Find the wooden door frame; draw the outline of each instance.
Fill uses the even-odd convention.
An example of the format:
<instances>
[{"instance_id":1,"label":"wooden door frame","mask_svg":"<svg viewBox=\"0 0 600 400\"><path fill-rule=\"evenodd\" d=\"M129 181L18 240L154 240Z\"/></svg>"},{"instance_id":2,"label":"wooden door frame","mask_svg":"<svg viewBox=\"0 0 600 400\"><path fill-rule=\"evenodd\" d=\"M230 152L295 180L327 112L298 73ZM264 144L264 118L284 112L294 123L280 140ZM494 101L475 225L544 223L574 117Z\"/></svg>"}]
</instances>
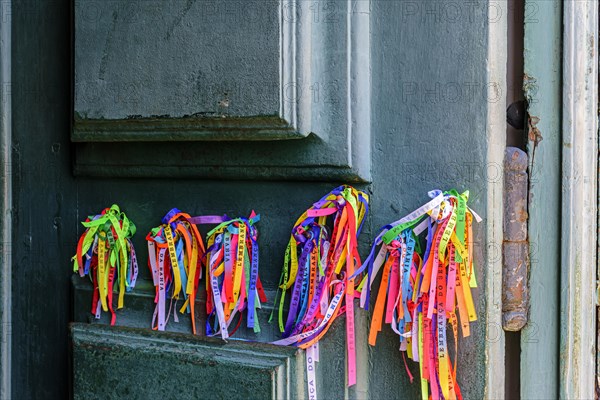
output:
<instances>
[{"instance_id":1,"label":"wooden door frame","mask_svg":"<svg viewBox=\"0 0 600 400\"><path fill-rule=\"evenodd\" d=\"M0 398L11 398L11 390L12 370L11 366L12 328L12 256L11 252L12 246L12 161L11 157L12 147L11 66L11 1L6 1L1 4L0 17L0 144L0 159L1 165L0 180L2 187L0 197L0 240L0 358Z\"/></svg>"},{"instance_id":2,"label":"wooden door frame","mask_svg":"<svg viewBox=\"0 0 600 400\"><path fill-rule=\"evenodd\" d=\"M540 135L541 143L530 142L530 155L535 151L535 159L530 166L529 239L531 248L529 325L523 331L521 341L521 397L526 398L557 397L571 399L594 398L596 362L596 319L597 230L598 94L598 1L566 1L562 6L548 2L527 0L525 27L525 70L524 91L529 102L530 136Z\"/></svg>"},{"instance_id":3,"label":"wooden door frame","mask_svg":"<svg viewBox=\"0 0 600 400\"><path fill-rule=\"evenodd\" d=\"M495 255L493 249L495 245L503 242L503 180L487 176L486 233L487 244L485 289L486 303L485 331L486 335L485 360L485 399L501 399L505 397L505 375L503 366L505 361L505 335L502 326L502 258ZM494 174L500 172L503 177L504 156L506 145L506 110L508 39L508 6L507 2L491 2L487 3L488 21L488 49L487 81L491 90L497 90L492 97L498 101L488 102L487 113L487 166L495 165Z\"/></svg>"},{"instance_id":4,"label":"wooden door frame","mask_svg":"<svg viewBox=\"0 0 600 400\"><path fill-rule=\"evenodd\" d=\"M528 128L529 180L528 229L529 253L529 304L528 323L520 333L520 395L522 399L539 398L558 398L559 394L560 292L559 286L561 269L561 226L562 222L561 187L562 172L561 159L562 146L561 117L563 90L561 70L563 62L562 53L563 19L561 6L555 2L532 0L526 0L524 6L524 66L523 91L528 103L529 124Z\"/></svg>"},{"instance_id":5,"label":"wooden door frame","mask_svg":"<svg viewBox=\"0 0 600 400\"><path fill-rule=\"evenodd\" d=\"M598 130L598 0L583 1L568 1L564 3L563 18L563 47L562 174L561 306L560 357L560 398L595 398L596 328L597 227Z\"/></svg>"}]
</instances>

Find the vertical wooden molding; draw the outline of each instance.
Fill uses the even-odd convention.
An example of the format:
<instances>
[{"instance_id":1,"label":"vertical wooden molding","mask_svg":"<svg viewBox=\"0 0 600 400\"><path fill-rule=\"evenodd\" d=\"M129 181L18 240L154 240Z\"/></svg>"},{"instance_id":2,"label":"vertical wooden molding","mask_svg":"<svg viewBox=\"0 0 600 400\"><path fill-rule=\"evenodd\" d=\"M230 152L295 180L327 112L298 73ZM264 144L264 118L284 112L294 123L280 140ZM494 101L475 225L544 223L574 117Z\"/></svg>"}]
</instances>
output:
<instances>
[{"instance_id":1,"label":"vertical wooden molding","mask_svg":"<svg viewBox=\"0 0 600 400\"><path fill-rule=\"evenodd\" d=\"M564 3L563 96L563 138L562 149L563 163L562 186L562 243L560 373L560 397L571 399L594 399L595 379L596 296L595 292L597 272L596 258L597 234L597 222L598 104L598 0L583 1L568 1Z\"/></svg>"},{"instance_id":2,"label":"vertical wooden molding","mask_svg":"<svg viewBox=\"0 0 600 400\"><path fill-rule=\"evenodd\" d=\"M279 5L280 19L280 49L281 53L280 60L280 116L288 122L293 128L298 129L298 117L297 102L292 100L298 99L297 86L298 83L297 78L297 29L300 24L296 0L280 1Z\"/></svg>"},{"instance_id":3,"label":"vertical wooden molding","mask_svg":"<svg viewBox=\"0 0 600 400\"><path fill-rule=\"evenodd\" d=\"M0 254L2 258L0 262L0 295L1 307L0 312L1 316L0 337L0 399L11 399L11 384L12 370L11 366L12 328L12 283L11 279L12 273L11 251L12 247L12 179L11 156L12 127L11 106L11 1L2 2L0 25L0 80L1 84L0 91L0 157L2 164L2 171L1 176L2 182L1 205L2 215L0 222Z\"/></svg>"},{"instance_id":4,"label":"vertical wooden molding","mask_svg":"<svg viewBox=\"0 0 600 400\"><path fill-rule=\"evenodd\" d=\"M487 268L485 285L487 301L486 316L486 356L485 373L486 377L485 394L486 399L504 399L504 357L505 337L502 328L502 257L497 257L491 249L502 244L503 238L503 180L488 177L487 188L487 216L486 225L487 249ZM487 111L487 165L495 165L494 172L500 171L500 176L503 176L503 162L506 143L506 114L505 110L507 85L506 80L507 43L507 2L488 2L488 57L487 74L488 90L495 91L493 97L488 94L488 98L495 98L495 102L489 101Z\"/></svg>"},{"instance_id":5,"label":"vertical wooden molding","mask_svg":"<svg viewBox=\"0 0 600 400\"><path fill-rule=\"evenodd\" d=\"M522 399L558 399L559 373L559 327L560 323L559 286L561 265L560 246L550 245L561 241L561 127L562 85L561 78L562 60L561 56L562 42L562 8L557 2L526 0L525 6L524 73L523 90L528 102L529 130L532 139L540 135L544 139L536 145L531 139L528 143L529 169L530 178L528 239L530 244L530 269L529 273L530 303L528 323L521 333L520 393Z\"/></svg>"},{"instance_id":6,"label":"vertical wooden molding","mask_svg":"<svg viewBox=\"0 0 600 400\"><path fill-rule=\"evenodd\" d=\"M370 48L371 44L370 25L370 18L371 0L348 0L346 4L347 44L347 119L348 161L350 166L371 180L371 134L371 100ZM356 399L368 398L369 393L369 371L366 367L369 363L368 327L369 323L368 313L361 310L355 314L357 365L358 371L356 384L351 391L346 387L345 398Z\"/></svg>"},{"instance_id":7,"label":"vertical wooden molding","mask_svg":"<svg viewBox=\"0 0 600 400\"><path fill-rule=\"evenodd\" d=\"M347 80L348 146L348 164L369 182L371 179L371 75L370 71L371 65L370 55L371 51L370 18L371 0L347 0L347 58L348 71Z\"/></svg>"}]
</instances>

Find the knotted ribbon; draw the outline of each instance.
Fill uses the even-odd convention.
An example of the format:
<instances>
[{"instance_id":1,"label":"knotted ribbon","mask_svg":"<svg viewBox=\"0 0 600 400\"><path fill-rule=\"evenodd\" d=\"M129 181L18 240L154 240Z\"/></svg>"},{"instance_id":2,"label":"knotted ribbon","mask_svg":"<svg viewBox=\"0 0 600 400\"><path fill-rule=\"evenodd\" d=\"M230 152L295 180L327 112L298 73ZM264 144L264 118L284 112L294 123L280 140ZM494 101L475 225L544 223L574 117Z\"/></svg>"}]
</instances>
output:
<instances>
[{"instance_id":1,"label":"knotted ribbon","mask_svg":"<svg viewBox=\"0 0 600 400\"><path fill-rule=\"evenodd\" d=\"M205 260L206 266L206 287L207 295L206 308L207 312L206 331L207 336L220 335L225 340L235 333L241 324L243 311L247 310L246 326L256 333L260 333L260 326L256 311L261 308L261 303L267 302L259 275L259 260L258 231L255 225L261 218L253 211L248 218L241 218L231 219L226 216L201 216L192 218L191 221L196 224L219 224L207 234L207 250ZM230 329L238 314L239 316L234 328Z\"/></svg>"},{"instance_id":2,"label":"knotted ribbon","mask_svg":"<svg viewBox=\"0 0 600 400\"><path fill-rule=\"evenodd\" d=\"M155 288L155 308L152 320L152 326L154 330L164 331L170 317L173 304L176 310L178 301L182 295L185 301L180 309L180 313L187 313L191 315L192 328L193 334L196 334L195 311L195 302L205 254L205 247L198 229L190 220L190 215L182 212L178 208L173 208L163 217L161 225L151 230L147 236L149 258L148 263ZM173 312L174 320L178 322L177 311ZM166 305L167 296L170 300L167 312Z\"/></svg>"},{"instance_id":3,"label":"knotted ribbon","mask_svg":"<svg viewBox=\"0 0 600 400\"><path fill-rule=\"evenodd\" d=\"M373 311L368 343L374 346L383 322L390 325L392 329L400 337L400 350L419 365L423 400L429 399L429 392L433 400L444 399L463 399L456 378L456 363L458 348L458 323L460 322L463 337L470 336L469 323L477 320L471 289L476 286L473 258L473 241L472 220L481 221L480 217L467 206L469 191L460 194L454 190L446 192L435 190L428 193L432 200L403 218L381 229L363 266L356 271L355 275L367 269L368 273L361 282L361 307L368 309L373 280L381 273L382 277ZM455 347L453 365L448 350L447 323L451 324ZM422 232L427 232L425 252L420 245ZM406 366L409 378L414 379Z\"/></svg>"},{"instance_id":4,"label":"knotted ribbon","mask_svg":"<svg viewBox=\"0 0 600 400\"><path fill-rule=\"evenodd\" d=\"M349 186L340 186L323 197L305 212L295 223L286 251L277 296L281 293L277 306L279 328L284 338L273 343L279 345L292 345L306 349L308 384L308 391L311 399L317 399L314 362L318 360L318 342L328 330L337 316L346 313L346 343L348 387L356 384L356 357L354 324L355 270L361 267L361 261L358 251L357 239L368 211L368 195ZM286 318L283 318L287 291L292 291Z\"/></svg>"},{"instance_id":5,"label":"knotted ribbon","mask_svg":"<svg viewBox=\"0 0 600 400\"><path fill-rule=\"evenodd\" d=\"M74 272L78 272L81 277L88 275L92 281L94 288L91 313L99 320L102 311L111 313L111 326L116 324L116 315L113 305L113 291L118 287L118 298L117 309L123 308L125 292L134 289L138 273L138 266L135 252L131 239L137 229L116 204L109 208L105 208L99 215L89 216L82 224L86 229L78 241L76 255L72 257Z\"/></svg>"}]
</instances>

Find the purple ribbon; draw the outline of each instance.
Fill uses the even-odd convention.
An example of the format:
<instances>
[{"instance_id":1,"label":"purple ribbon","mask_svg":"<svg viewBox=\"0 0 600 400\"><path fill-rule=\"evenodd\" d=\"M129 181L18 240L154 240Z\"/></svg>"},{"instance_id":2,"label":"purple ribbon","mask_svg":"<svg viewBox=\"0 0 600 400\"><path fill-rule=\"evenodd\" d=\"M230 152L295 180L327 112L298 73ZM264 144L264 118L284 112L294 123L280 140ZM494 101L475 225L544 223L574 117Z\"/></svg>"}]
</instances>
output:
<instances>
[{"instance_id":1,"label":"purple ribbon","mask_svg":"<svg viewBox=\"0 0 600 400\"><path fill-rule=\"evenodd\" d=\"M298 308L300 300L300 291L302 284L302 279L296 279L294 285L294 289L293 289L290 307L283 337L287 337L290 336L295 318ZM306 244L303 249L301 255L298 265L297 277L304 276L304 271L306 267L306 263L308 255L312 251L313 243L312 241Z\"/></svg>"}]
</instances>

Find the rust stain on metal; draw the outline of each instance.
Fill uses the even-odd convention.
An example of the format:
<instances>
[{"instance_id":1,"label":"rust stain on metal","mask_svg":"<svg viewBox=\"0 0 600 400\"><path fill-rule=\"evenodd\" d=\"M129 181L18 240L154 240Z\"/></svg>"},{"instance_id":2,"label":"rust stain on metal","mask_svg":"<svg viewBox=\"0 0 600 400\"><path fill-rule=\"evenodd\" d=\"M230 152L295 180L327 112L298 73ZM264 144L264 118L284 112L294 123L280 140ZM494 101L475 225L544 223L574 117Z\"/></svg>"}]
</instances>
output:
<instances>
[{"instance_id":1,"label":"rust stain on metal","mask_svg":"<svg viewBox=\"0 0 600 400\"><path fill-rule=\"evenodd\" d=\"M520 211L519 209L517 216L518 214L518 221L521 222L527 222L528 218L528 213L526 210L522 209Z\"/></svg>"},{"instance_id":2,"label":"rust stain on metal","mask_svg":"<svg viewBox=\"0 0 600 400\"><path fill-rule=\"evenodd\" d=\"M503 266L502 319L503 329L510 331L519 331L525 326L528 320L529 296L528 279L529 257L529 249L527 223L528 219L527 201L528 185L528 176L527 172L528 162L527 154L518 148L508 147L505 154L504 197L504 216L503 227L504 233L503 250Z\"/></svg>"}]
</instances>

